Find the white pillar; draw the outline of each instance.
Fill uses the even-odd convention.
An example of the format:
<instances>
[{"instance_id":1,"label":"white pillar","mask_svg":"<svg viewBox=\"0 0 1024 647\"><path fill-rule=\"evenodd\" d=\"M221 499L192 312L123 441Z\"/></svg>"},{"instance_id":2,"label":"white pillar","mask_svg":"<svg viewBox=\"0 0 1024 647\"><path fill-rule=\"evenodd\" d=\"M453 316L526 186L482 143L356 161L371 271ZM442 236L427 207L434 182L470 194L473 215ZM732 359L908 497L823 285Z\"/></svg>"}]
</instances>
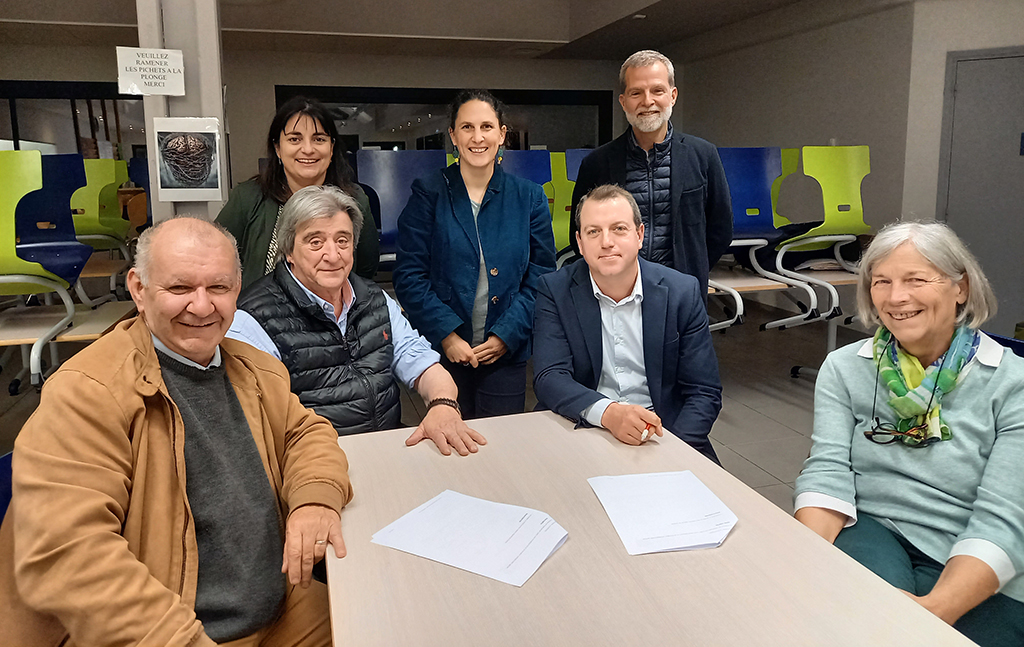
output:
<instances>
[{"instance_id":1,"label":"white pillar","mask_svg":"<svg viewBox=\"0 0 1024 647\"><path fill-rule=\"evenodd\" d=\"M212 220L216 217L228 196L228 157L223 88L221 73L221 45L218 2L209 0L136 0L140 48L161 48L181 50L183 56L185 96L156 96L144 97L144 108L147 132L149 169L153 198L153 222L159 222L177 214L192 214ZM206 202L160 202L155 199L157 183L157 150L153 117L216 117L221 125L221 156L219 160L219 172L221 180L221 200Z\"/></svg>"}]
</instances>

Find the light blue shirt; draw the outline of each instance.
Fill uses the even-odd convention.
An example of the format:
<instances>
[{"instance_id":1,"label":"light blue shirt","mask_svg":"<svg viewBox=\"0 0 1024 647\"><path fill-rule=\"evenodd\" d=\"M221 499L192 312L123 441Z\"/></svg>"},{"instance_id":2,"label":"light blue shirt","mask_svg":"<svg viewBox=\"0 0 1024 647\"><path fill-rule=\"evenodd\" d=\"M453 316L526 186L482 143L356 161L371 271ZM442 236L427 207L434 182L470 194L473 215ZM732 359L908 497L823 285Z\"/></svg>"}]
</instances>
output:
<instances>
[{"instance_id":1,"label":"light blue shirt","mask_svg":"<svg viewBox=\"0 0 1024 647\"><path fill-rule=\"evenodd\" d=\"M608 406L614 402L637 405L649 409L653 407L647 382L643 348L643 329L642 310L643 292L639 266L637 262L637 277L631 294L622 300L617 302L602 292L591 275L591 280L594 296L598 300L601 314L602 348L602 364L597 391L606 397L596 402L583 411L582 416L591 424L600 428L603 415Z\"/></svg>"},{"instance_id":2,"label":"light blue shirt","mask_svg":"<svg viewBox=\"0 0 1024 647\"><path fill-rule=\"evenodd\" d=\"M172 358L188 366L204 370L220 366L221 362L221 353L219 345L215 348L214 356L209 364L204 366L196 362L173 351L154 335L151 333L152 340L155 348Z\"/></svg>"},{"instance_id":3,"label":"light blue shirt","mask_svg":"<svg viewBox=\"0 0 1024 647\"><path fill-rule=\"evenodd\" d=\"M426 369L440 361L440 355L430 347L429 342L419 334L402 314L398 303L385 292L385 298L392 330L393 356L391 368L395 377L412 390L415 386L415 382ZM280 361L281 355L276 345L260 324L248 312L237 310L230 328L226 336L249 344L272 355ZM347 326L347 316L355 300L354 292L348 283L348 293L353 296L343 307L340 316L335 314L335 307L309 290L288 269L293 279L314 304L319 305L332 321L336 322L343 334Z\"/></svg>"}]
</instances>

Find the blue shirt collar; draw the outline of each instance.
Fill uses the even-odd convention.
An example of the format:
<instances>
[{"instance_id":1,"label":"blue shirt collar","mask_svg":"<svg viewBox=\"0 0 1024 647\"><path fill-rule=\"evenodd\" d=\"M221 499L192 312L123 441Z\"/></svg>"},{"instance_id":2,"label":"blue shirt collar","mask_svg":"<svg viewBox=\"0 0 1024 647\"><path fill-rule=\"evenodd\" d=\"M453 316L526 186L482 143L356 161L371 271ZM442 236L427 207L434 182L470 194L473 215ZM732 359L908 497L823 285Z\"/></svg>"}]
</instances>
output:
<instances>
[{"instance_id":1,"label":"blue shirt collar","mask_svg":"<svg viewBox=\"0 0 1024 647\"><path fill-rule=\"evenodd\" d=\"M637 275L632 292L624 299L617 303L623 303L631 301L635 299L642 303L643 297L643 293L642 282L640 272L639 260L637 260ZM603 297L611 301L613 301L609 296L603 293L597 284L592 273L588 271L588 275L591 281L594 296L599 300Z\"/></svg>"},{"instance_id":2,"label":"blue shirt collar","mask_svg":"<svg viewBox=\"0 0 1024 647\"><path fill-rule=\"evenodd\" d=\"M332 317L334 321L338 321L342 316L346 316L354 303L355 299L354 291L348 278L345 284L350 297L348 301L343 304L341 315L335 312L334 305L323 299L310 290L300 281L295 276L287 262L284 265L292 279L310 299L313 303L317 305Z\"/></svg>"}]
</instances>

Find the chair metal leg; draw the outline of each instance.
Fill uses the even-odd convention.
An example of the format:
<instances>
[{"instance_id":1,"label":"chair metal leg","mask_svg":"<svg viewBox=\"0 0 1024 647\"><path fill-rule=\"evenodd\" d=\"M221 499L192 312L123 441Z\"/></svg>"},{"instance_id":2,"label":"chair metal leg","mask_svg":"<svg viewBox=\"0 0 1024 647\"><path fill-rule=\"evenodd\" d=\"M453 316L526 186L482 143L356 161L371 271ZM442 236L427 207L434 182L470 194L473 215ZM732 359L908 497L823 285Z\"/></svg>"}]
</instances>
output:
<instances>
[{"instance_id":1,"label":"chair metal leg","mask_svg":"<svg viewBox=\"0 0 1024 647\"><path fill-rule=\"evenodd\" d=\"M785 254L792 249L814 242L831 242L835 245L856 241L856 236L850 235L831 235L807 238L783 245L780 249L777 258L777 265L779 272L796 280L819 286L826 290L830 300L828 307L822 309L822 315L814 320L829 320L842 315L839 303L839 297L838 292L832 284L805 274L801 274L784 268L782 261ZM835 252L838 258L839 253Z\"/></svg>"},{"instance_id":2,"label":"chair metal leg","mask_svg":"<svg viewBox=\"0 0 1024 647\"><path fill-rule=\"evenodd\" d=\"M43 375L42 370L42 346L51 341L61 332L72 324L74 313L74 304L66 289L58 285L53 286L63 302L67 312L66 316L51 328L33 344L30 357L31 379L32 386L42 386Z\"/></svg>"},{"instance_id":3,"label":"chair metal leg","mask_svg":"<svg viewBox=\"0 0 1024 647\"><path fill-rule=\"evenodd\" d=\"M44 294L44 301L48 304L52 302L52 293L56 292L60 297L65 307L66 315L56 324L39 337L32 345L27 358L23 356L23 360L28 359L27 364L30 370L31 382L34 386L41 386L43 377L42 368L42 351L44 346L55 339L55 337L72 324L75 312L74 304L66 288L52 279L29 275L13 274L0 276L0 282L7 283L36 285L43 289L39 291Z\"/></svg>"},{"instance_id":4,"label":"chair metal leg","mask_svg":"<svg viewBox=\"0 0 1024 647\"><path fill-rule=\"evenodd\" d=\"M841 248L848 244L857 241L855 236L853 241L841 242L836 243L833 248L836 259L842 268L849 272L856 274L859 269L859 264L852 264L842 257Z\"/></svg>"},{"instance_id":5,"label":"chair metal leg","mask_svg":"<svg viewBox=\"0 0 1024 647\"><path fill-rule=\"evenodd\" d=\"M768 322L760 326L760 330L781 329L803 324L816 319L819 315L817 308L817 296L814 290L805 282L773 272L767 270L760 265L756 257L756 251L768 245L767 239L741 239L732 241L732 246L748 246L749 258L752 266L759 275L804 291L808 299L808 312Z\"/></svg>"},{"instance_id":6,"label":"chair metal leg","mask_svg":"<svg viewBox=\"0 0 1024 647\"><path fill-rule=\"evenodd\" d=\"M576 260L577 255L574 251L571 246L568 246L556 252L556 269L561 269L561 267L567 263L570 263Z\"/></svg>"},{"instance_id":7,"label":"chair metal leg","mask_svg":"<svg viewBox=\"0 0 1024 647\"><path fill-rule=\"evenodd\" d=\"M717 290L732 298L735 306L735 312L731 318L718 322L713 323L708 327L712 331L721 330L743 322L744 313L744 305L741 295L735 290L731 288L713 280L709 280L708 285Z\"/></svg>"},{"instance_id":8,"label":"chair metal leg","mask_svg":"<svg viewBox=\"0 0 1024 647\"><path fill-rule=\"evenodd\" d=\"M113 292L116 281L116 275L111 275L111 292L103 296L96 299L91 299L86 292L80 278L75 284L74 289L82 304L86 305L94 309L103 303L114 300L116 295Z\"/></svg>"}]
</instances>

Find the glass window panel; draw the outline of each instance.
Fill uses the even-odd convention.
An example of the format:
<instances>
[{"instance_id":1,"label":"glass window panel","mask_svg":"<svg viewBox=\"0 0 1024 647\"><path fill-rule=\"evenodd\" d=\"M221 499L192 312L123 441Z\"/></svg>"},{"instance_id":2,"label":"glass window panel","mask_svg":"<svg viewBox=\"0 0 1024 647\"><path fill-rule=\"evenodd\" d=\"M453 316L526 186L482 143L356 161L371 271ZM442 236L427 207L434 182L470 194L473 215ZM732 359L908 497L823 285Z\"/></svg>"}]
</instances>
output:
<instances>
[{"instance_id":1,"label":"glass window panel","mask_svg":"<svg viewBox=\"0 0 1024 647\"><path fill-rule=\"evenodd\" d=\"M13 150L13 140L11 118L9 104L8 100L0 98L0 150Z\"/></svg>"},{"instance_id":2,"label":"glass window panel","mask_svg":"<svg viewBox=\"0 0 1024 647\"><path fill-rule=\"evenodd\" d=\"M120 100L116 101L120 126L120 140L122 144L124 158L128 159L132 157L146 157L146 149L145 120L143 106L143 100ZM108 113L112 113L112 108L108 106Z\"/></svg>"},{"instance_id":3,"label":"glass window panel","mask_svg":"<svg viewBox=\"0 0 1024 647\"><path fill-rule=\"evenodd\" d=\"M446 105L412 104L363 104L359 105L330 103L326 105L334 112L336 124L346 149L367 146L413 150L444 148L451 152ZM572 148L594 148L599 143L599 109L595 106L578 105L562 106L513 105L508 108L507 122L513 132L506 144L511 149L524 149L540 146L550 151L562 151Z\"/></svg>"},{"instance_id":4,"label":"glass window panel","mask_svg":"<svg viewBox=\"0 0 1024 647\"><path fill-rule=\"evenodd\" d=\"M70 103L67 99L17 99L17 108L19 132L22 149L38 149L44 154L65 154L78 152L78 145L76 141Z\"/></svg>"}]
</instances>

